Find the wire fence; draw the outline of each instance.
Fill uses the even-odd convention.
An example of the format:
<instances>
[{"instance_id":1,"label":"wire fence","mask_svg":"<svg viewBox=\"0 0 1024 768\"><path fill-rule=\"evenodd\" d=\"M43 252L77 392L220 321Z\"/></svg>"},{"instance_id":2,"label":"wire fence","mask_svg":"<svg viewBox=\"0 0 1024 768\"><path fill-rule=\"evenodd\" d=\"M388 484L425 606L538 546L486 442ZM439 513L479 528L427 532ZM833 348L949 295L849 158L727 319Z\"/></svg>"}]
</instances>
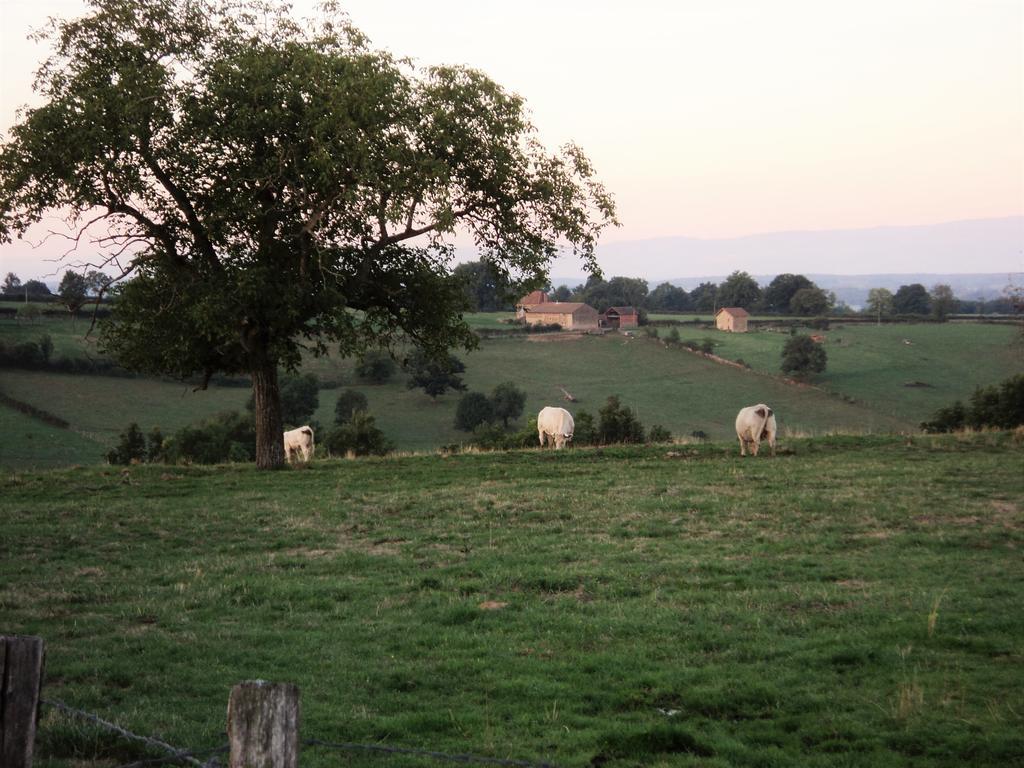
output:
<instances>
[{"instance_id":1,"label":"wire fence","mask_svg":"<svg viewBox=\"0 0 1024 768\"><path fill-rule=\"evenodd\" d=\"M54 708L64 713L95 725L128 741L144 744L148 748L164 752L165 756L139 760L119 766L118 768L143 768L173 763L180 764L184 763L200 768L224 768L218 757L230 751L227 744L210 748L194 750L177 748L157 738L136 734L93 713L72 707L60 701L42 699L40 703ZM335 742L318 739L307 739L301 742L302 747L315 747L330 750L382 755L400 755L425 758L446 762L466 764L501 766L509 768L558 768L554 763L483 756L465 753L447 753L435 750L419 749L382 744L364 744L348 742Z\"/></svg>"}]
</instances>

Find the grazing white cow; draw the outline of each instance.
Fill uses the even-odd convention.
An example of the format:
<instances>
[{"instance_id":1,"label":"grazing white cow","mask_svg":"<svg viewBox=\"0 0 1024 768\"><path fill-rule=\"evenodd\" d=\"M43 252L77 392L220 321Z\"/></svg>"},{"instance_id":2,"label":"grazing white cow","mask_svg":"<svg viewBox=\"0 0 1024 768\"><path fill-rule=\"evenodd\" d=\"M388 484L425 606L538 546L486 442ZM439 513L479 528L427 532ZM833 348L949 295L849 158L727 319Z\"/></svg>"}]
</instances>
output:
<instances>
[{"instance_id":1,"label":"grazing white cow","mask_svg":"<svg viewBox=\"0 0 1024 768\"><path fill-rule=\"evenodd\" d=\"M291 462L294 454L300 454L303 461L307 462L312 458L314 451L314 431L310 426L306 425L283 433L283 440L286 460Z\"/></svg>"},{"instance_id":2,"label":"grazing white cow","mask_svg":"<svg viewBox=\"0 0 1024 768\"><path fill-rule=\"evenodd\" d=\"M772 456L775 455L777 428L776 420L773 410L765 404L758 404L741 409L736 419L735 426L741 449L741 456L745 456L747 444L750 443L752 455L757 456L761 440L767 440L770 446Z\"/></svg>"},{"instance_id":3,"label":"grazing white cow","mask_svg":"<svg viewBox=\"0 0 1024 768\"><path fill-rule=\"evenodd\" d=\"M562 449L566 443L572 439L574 430L574 423L572 415L564 408L547 406L538 413L537 423L540 446L545 447L546 436L553 443L556 449Z\"/></svg>"}]
</instances>

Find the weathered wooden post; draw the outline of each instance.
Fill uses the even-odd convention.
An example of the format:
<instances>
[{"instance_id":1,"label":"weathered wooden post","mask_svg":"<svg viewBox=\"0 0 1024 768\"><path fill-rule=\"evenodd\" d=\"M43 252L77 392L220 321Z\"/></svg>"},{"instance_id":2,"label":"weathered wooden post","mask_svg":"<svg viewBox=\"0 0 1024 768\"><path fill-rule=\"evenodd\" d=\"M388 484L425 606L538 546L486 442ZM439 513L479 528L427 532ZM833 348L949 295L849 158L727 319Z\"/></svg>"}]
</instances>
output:
<instances>
[{"instance_id":1,"label":"weathered wooden post","mask_svg":"<svg viewBox=\"0 0 1024 768\"><path fill-rule=\"evenodd\" d=\"M298 685L288 683L271 683L264 681L247 681L233 687L229 699L227 725L230 748L229 768L297 768L299 747L298 737L300 717Z\"/></svg>"},{"instance_id":2,"label":"weathered wooden post","mask_svg":"<svg viewBox=\"0 0 1024 768\"><path fill-rule=\"evenodd\" d=\"M0 765L4 768L31 768L32 763L43 672L45 646L42 638L31 636L0 636L0 716Z\"/></svg>"}]
</instances>

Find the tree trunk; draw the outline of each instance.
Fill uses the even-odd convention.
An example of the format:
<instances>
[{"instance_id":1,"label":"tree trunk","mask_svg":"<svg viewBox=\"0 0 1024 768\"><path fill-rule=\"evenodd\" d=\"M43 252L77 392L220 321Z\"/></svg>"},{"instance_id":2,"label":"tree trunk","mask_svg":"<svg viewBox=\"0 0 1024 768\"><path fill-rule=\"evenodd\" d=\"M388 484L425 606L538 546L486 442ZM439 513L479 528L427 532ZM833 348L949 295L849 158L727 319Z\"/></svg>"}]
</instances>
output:
<instances>
[{"instance_id":1,"label":"tree trunk","mask_svg":"<svg viewBox=\"0 0 1024 768\"><path fill-rule=\"evenodd\" d=\"M252 375L256 440L256 465L258 469L275 469L283 467L285 462L283 443L283 426L276 364L271 362L253 367Z\"/></svg>"}]
</instances>

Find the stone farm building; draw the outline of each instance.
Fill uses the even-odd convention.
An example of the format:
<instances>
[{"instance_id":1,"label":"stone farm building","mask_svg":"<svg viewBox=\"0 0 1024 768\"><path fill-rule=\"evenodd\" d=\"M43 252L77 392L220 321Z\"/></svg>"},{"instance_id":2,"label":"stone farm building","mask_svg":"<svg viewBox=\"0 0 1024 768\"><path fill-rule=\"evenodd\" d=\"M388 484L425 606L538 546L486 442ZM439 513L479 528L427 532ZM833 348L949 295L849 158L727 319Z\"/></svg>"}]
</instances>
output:
<instances>
[{"instance_id":1,"label":"stone farm building","mask_svg":"<svg viewBox=\"0 0 1024 768\"><path fill-rule=\"evenodd\" d=\"M599 326L600 317L596 309L584 303L574 302L545 302L536 304L520 304L523 311L522 318L529 324L557 324L568 330L596 330Z\"/></svg>"},{"instance_id":2,"label":"stone farm building","mask_svg":"<svg viewBox=\"0 0 1024 768\"><path fill-rule=\"evenodd\" d=\"M515 305L516 315L516 319L525 319L526 307L533 307L540 304L547 303L547 296L545 292L540 290L536 290L521 298Z\"/></svg>"},{"instance_id":3,"label":"stone farm building","mask_svg":"<svg viewBox=\"0 0 1024 768\"><path fill-rule=\"evenodd\" d=\"M636 308L631 306L621 306L617 307L611 307L605 311L601 318L601 323L603 327L610 328L634 328L638 327L638 313Z\"/></svg>"},{"instance_id":4,"label":"stone farm building","mask_svg":"<svg viewBox=\"0 0 1024 768\"><path fill-rule=\"evenodd\" d=\"M747 332L749 314L745 309L737 307L722 307L716 314L716 328L719 330L735 332Z\"/></svg>"}]
</instances>

